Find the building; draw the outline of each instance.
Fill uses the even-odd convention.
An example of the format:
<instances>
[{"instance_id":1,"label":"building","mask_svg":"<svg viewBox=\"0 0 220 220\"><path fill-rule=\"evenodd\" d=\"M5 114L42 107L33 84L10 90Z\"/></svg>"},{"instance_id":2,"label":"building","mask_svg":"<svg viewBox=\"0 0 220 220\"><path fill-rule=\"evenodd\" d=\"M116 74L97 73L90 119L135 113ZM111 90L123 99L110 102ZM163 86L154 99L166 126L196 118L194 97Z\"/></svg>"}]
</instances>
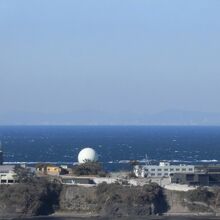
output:
<instances>
[{"instance_id":1,"label":"building","mask_svg":"<svg viewBox=\"0 0 220 220\"><path fill-rule=\"evenodd\" d=\"M194 165L172 165L168 162L160 162L159 165L135 165L134 168L134 173L136 177L169 177L171 174L176 173L194 173L195 169Z\"/></svg>"},{"instance_id":2,"label":"building","mask_svg":"<svg viewBox=\"0 0 220 220\"><path fill-rule=\"evenodd\" d=\"M0 184L12 184L16 182L16 173L14 172L15 166L13 165L0 165Z\"/></svg>"},{"instance_id":3,"label":"building","mask_svg":"<svg viewBox=\"0 0 220 220\"><path fill-rule=\"evenodd\" d=\"M61 170L61 168L57 166L50 165L46 167L46 174L49 175L60 175L61 173L62 168Z\"/></svg>"},{"instance_id":4,"label":"building","mask_svg":"<svg viewBox=\"0 0 220 220\"><path fill-rule=\"evenodd\" d=\"M183 184L190 185L210 186L217 185L219 186L220 184L220 172L219 174L203 173L196 173L192 174L182 173L173 173L175 174L171 174L171 183Z\"/></svg>"},{"instance_id":5,"label":"building","mask_svg":"<svg viewBox=\"0 0 220 220\"><path fill-rule=\"evenodd\" d=\"M67 174L68 172L67 170L61 167L55 165L47 164L38 164L36 167L36 171L38 174L45 175L54 175L54 176L58 175Z\"/></svg>"},{"instance_id":6,"label":"building","mask_svg":"<svg viewBox=\"0 0 220 220\"><path fill-rule=\"evenodd\" d=\"M200 185L205 186L220 185L220 165L201 165L195 167L195 171L194 174L186 173L177 173L171 174L171 182L174 183L184 184L191 185Z\"/></svg>"},{"instance_id":7,"label":"building","mask_svg":"<svg viewBox=\"0 0 220 220\"><path fill-rule=\"evenodd\" d=\"M188 185L201 185L208 186L209 184L209 176L208 174L200 173L191 173L193 174L185 173L173 173L175 174L171 174L171 183L181 184Z\"/></svg>"},{"instance_id":8,"label":"building","mask_svg":"<svg viewBox=\"0 0 220 220\"><path fill-rule=\"evenodd\" d=\"M220 174L220 164L209 164L205 165L199 165L195 166L195 172L202 173L200 172L205 173L216 174Z\"/></svg>"}]
</instances>

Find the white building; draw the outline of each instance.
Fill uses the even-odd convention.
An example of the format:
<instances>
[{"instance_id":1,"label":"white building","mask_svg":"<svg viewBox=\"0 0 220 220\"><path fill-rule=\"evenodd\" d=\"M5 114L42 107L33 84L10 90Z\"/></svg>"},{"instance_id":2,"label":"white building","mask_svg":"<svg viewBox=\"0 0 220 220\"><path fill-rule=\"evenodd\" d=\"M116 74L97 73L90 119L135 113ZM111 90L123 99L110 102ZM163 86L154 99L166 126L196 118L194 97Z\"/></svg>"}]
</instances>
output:
<instances>
[{"instance_id":1,"label":"white building","mask_svg":"<svg viewBox=\"0 0 220 220\"><path fill-rule=\"evenodd\" d=\"M195 167L192 165L172 165L168 162L160 162L159 165L138 165L134 166L134 173L136 176L137 177L168 177L173 173L194 173Z\"/></svg>"},{"instance_id":2,"label":"white building","mask_svg":"<svg viewBox=\"0 0 220 220\"><path fill-rule=\"evenodd\" d=\"M16 179L16 173L14 171L15 166L11 165L0 165L0 184L11 184L15 183Z\"/></svg>"}]
</instances>

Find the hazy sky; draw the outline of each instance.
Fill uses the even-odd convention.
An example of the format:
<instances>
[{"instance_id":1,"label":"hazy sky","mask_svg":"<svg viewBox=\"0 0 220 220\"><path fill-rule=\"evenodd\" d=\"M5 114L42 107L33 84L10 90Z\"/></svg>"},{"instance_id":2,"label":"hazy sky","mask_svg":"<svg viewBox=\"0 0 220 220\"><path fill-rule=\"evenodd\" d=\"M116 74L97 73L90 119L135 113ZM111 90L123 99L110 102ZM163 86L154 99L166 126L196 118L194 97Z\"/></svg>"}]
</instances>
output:
<instances>
[{"instance_id":1,"label":"hazy sky","mask_svg":"<svg viewBox=\"0 0 220 220\"><path fill-rule=\"evenodd\" d=\"M117 112L126 111L151 113L175 109L220 112L220 0L163 0L159 1L155 0L148 1L111 0L107 1L101 0L58 0L0 0L0 113L17 111L52 113L71 112L77 110L96 110L110 112Z\"/></svg>"}]
</instances>

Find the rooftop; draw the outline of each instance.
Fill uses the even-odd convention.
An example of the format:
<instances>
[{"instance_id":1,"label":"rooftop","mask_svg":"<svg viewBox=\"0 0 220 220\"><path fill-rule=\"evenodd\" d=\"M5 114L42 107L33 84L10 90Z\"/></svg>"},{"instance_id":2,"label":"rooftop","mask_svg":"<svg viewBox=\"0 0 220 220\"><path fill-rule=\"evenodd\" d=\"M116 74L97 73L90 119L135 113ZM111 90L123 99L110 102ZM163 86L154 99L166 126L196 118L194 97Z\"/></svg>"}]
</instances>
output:
<instances>
[{"instance_id":1,"label":"rooftop","mask_svg":"<svg viewBox=\"0 0 220 220\"><path fill-rule=\"evenodd\" d=\"M6 172L13 171L15 167L14 165L0 165L0 172Z\"/></svg>"}]
</instances>

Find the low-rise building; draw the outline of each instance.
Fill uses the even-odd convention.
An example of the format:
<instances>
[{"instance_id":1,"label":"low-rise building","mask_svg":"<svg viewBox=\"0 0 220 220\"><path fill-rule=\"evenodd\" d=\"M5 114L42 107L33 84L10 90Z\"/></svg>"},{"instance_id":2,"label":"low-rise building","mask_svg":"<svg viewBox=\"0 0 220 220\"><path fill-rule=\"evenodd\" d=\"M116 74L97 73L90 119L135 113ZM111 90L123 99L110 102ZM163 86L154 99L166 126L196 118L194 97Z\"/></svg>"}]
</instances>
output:
<instances>
[{"instance_id":1,"label":"low-rise building","mask_svg":"<svg viewBox=\"0 0 220 220\"><path fill-rule=\"evenodd\" d=\"M61 170L61 168L57 166L50 165L46 167L46 174L51 175L60 175L61 173L62 168Z\"/></svg>"},{"instance_id":2,"label":"low-rise building","mask_svg":"<svg viewBox=\"0 0 220 220\"><path fill-rule=\"evenodd\" d=\"M54 176L59 175L66 174L68 171L65 169L61 167L55 165L49 164L38 164L36 167L36 173L44 175L56 175Z\"/></svg>"},{"instance_id":3,"label":"low-rise building","mask_svg":"<svg viewBox=\"0 0 220 220\"><path fill-rule=\"evenodd\" d=\"M159 165L135 165L134 168L134 173L136 177L168 177L171 175L169 174L178 173L194 173L195 169L194 165L181 165L183 164L177 165L172 165L168 162L160 162Z\"/></svg>"},{"instance_id":4,"label":"low-rise building","mask_svg":"<svg viewBox=\"0 0 220 220\"><path fill-rule=\"evenodd\" d=\"M192 174L186 173L173 173L175 174L171 174L171 183L181 184L188 185L201 185L208 186L209 184L209 175L204 173L190 173Z\"/></svg>"},{"instance_id":5,"label":"low-rise building","mask_svg":"<svg viewBox=\"0 0 220 220\"><path fill-rule=\"evenodd\" d=\"M216 185L220 185L220 165L199 165L195 166L195 171L192 175L192 173L175 173L171 175L171 182L174 183L192 185L198 185L207 186Z\"/></svg>"},{"instance_id":6,"label":"low-rise building","mask_svg":"<svg viewBox=\"0 0 220 220\"><path fill-rule=\"evenodd\" d=\"M16 182L16 173L14 172L15 166L13 165L0 165L0 184L12 184Z\"/></svg>"}]
</instances>

